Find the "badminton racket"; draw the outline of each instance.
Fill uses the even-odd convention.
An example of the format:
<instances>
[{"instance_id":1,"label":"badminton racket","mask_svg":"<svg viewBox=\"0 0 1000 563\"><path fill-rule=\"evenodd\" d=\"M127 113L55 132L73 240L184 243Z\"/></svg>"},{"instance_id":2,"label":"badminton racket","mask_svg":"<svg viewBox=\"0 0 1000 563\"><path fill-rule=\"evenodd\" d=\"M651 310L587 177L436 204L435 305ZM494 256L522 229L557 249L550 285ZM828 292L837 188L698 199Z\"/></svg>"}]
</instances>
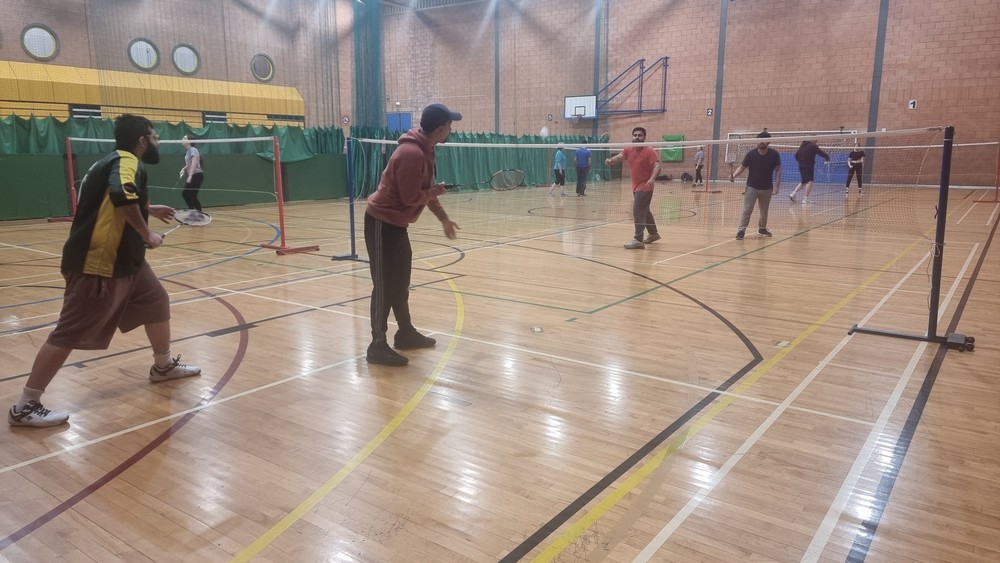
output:
<instances>
[{"instance_id":1,"label":"badminton racket","mask_svg":"<svg viewBox=\"0 0 1000 563\"><path fill-rule=\"evenodd\" d=\"M518 187L524 185L525 173L518 169L503 169L494 172L488 180L484 182L479 182L459 184L445 184L446 189L450 191L466 189L482 189L488 187L497 191L507 191Z\"/></svg>"},{"instance_id":2,"label":"badminton racket","mask_svg":"<svg viewBox=\"0 0 1000 563\"><path fill-rule=\"evenodd\" d=\"M182 209L175 211L174 218L179 224L173 227L164 234L171 232L182 226L206 226L212 222L212 216L206 213L197 210L187 209Z\"/></svg>"},{"instance_id":3,"label":"badminton racket","mask_svg":"<svg viewBox=\"0 0 1000 563\"><path fill-rule=\"evenodd\" d=\"M212 219L211 215L196 210L184 209L175 212L174 219L179 223L161 234L161 237L165 237L183 226L205 226L211 223Z\"/></svg>"}]
</instances>

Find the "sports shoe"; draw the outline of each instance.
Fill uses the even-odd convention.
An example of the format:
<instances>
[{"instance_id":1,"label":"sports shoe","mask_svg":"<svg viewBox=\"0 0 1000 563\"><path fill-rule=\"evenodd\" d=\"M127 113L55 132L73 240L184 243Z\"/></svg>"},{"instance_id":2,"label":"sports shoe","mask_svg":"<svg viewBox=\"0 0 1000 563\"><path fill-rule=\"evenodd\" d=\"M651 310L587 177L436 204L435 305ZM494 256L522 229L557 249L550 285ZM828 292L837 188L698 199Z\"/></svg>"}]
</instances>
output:
<instances>
[{"instance_id":1,"label":"sports shoe","mask_svg":"<svg viewBox=\"0 0 1000 563\"><path fill-rule=\"evenodd\" d=\"M366 359L368 363L397 367L406 365L409 359L390 348L387 342L373 343L367 349Z\"/></svg>"},{"instance_id":2,"label":"sports shoe","mask_svg":"<svg viewBox=\"0 0 1000 563\"><path fill-rule=\"evenodd\" d=\"M40 402L33 400L26 404L22 409L18 410L16 405L12 406L8 413L8 421L10 426L33 427L51 427L66 423L69 417L69 413L65 412L52 411L43 407Z\"/></svg>"},{"instance_id":3,"label":"sports shoe","mask_svg":"<svg viewBox=\"0 0 1000 563\"><path fill-rule=\"evenodd\" d=\"M860 196L864 194L863 190L859 188L858 191L858 195Z\"/></svg>"},{"instance_id":4,"label":"sports shoe","mask_svg":"<svg viewBox=\"0 0 1000 563\"><path fill-rule=\"evenodd\" d=\"M739 230L736 235L736 240L742 240L744 239L745 231L743 230Z\"/></svg>"},{"instance_id":5,"label":"sports shoe","mask_svg":"<svg viewBox=\"0 0 1000 563\"><path fill-rule=\"evenodd\" d=\"M176 357L172 358L166 367L162 368L158 367L155 364L150 368L149 377L150 382L162 382L177 379L198 376L202 373L199 366L182 364L179 361L181 356L177 355Z\"/></svg>"},{"instance_id":6,"label":"sports shoe","mask_svg":"<svg viewBox=\"0 0 1000 563\"><path fill-rule=\"evenodd\" d=\"M803 205L808 205L813 204L813 200L812 200L809 198L804 198L802 202Z\"/></svg>"},{"instance_id":7,"label":"sports shoe","mask_svg":"<svg viewBox=\"0 0 1000 563\"><path fill-rule=\"evenodd\" d=\"M394 339L394 347L398 349L417 349L434 347L436 343L435 339L423 335L416 331L416 329L403 329L396 332Z\"/></svg>"},{"instance_id":8,"label":"sports shoe","mask_svg":"<svg viewBox=\"0 0 1000 563\"><path fill-rule=\"evenodd\" d=\"M657 233L651 233L642 241L644 244L648 244L657 241L661 239L661 236Z\"/></svg>"},{"instance_id":9,"label":"sports shoe","mask_svg":"<svg viewBox=\"0 0 1000 563\"><path fill-rule=\"evenodd\" d=\"M773 236L771 232L766 229L760 229L759 228L758 233L760 237L771 237Z\"/></svg>"},{"instance_id":10,"label":"sports shoe","mask_svg":"<svg viewBox=\"0 0 1000 563\"><path fill-rule=\"evenodd\" d=\"M793 203L796 201L795 198L795 193L793 192L788 195L788 197Z\"/></svg>"},{"instance_id":11,"label":"sports shoe","mask_svg":"<svg viewBox=\"0 0 1000 563\"><path fill-rule=\"evenodd\" d=\"M628 243L624 244L624 248L629 249L642 249L646 247L643 242L638 240L632 239Z\"/></svg>"}]
</instances>

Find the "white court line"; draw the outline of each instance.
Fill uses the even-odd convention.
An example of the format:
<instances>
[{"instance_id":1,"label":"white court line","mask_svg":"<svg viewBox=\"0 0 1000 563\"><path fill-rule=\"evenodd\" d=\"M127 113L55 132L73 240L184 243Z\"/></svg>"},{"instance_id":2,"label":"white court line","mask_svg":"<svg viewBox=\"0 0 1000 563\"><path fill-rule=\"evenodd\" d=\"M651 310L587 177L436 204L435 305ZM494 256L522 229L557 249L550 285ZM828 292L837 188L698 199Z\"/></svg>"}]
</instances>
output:
<instances>
[{"instance_id":1,"label":"white court line","mask_svg":"<svg viewBox=\"0 0 1000 563\"><path fill-rule=\"evenodd\" d=\"M1000 212L1000 204L994 204L994 208L992 213L989 216L984 224L985 226L989 226L994 223L997 213Z\"/></svg>"},{"instance_id":2,"label":"white court line","mask_svg":"<svg viewBox=\"0 0 1000 563\"><path fill-rule=\"evenodd\" d=\"M653 265L658 265L693 254L697 254L715 247L727 244L734 242L734 239L730 238L721 242L707 246L678 255L673 257L658 261L653 263Z\"/></svg>"},{"instance_id":3,"label":"white court line","mask_svg":"<svg viewBox=\"0 0 1000 563\"><path fill-rule=\"evenodd\" d=\"M890 416L895 410L906 384L928 344L927 342L920 342L906 369L904 379L899 383L887 402L876 424L873 428L821 524L814 535L813 539L802 558L802 562L813 562L818 561L826 545L857 486L861 473L869 461L878 443L884 438L882 434ZM961 270L956 277L939 310L938 321L942 318L947 306L957 290L979 247L978 242L970 252ZM894 449L896 444L891 444L887 449Z\"/></svg>"},{"instance_id":4,"label":"white court line","mask_svg":"<svg viewBox=\"0 0 1000 563\"><path fill-rule=\"evenodd\" d=\"M362 358L360 355L241 392L237 394L188 409L85 442L67 447L35 458L23 461L11 466L0 468L0 474L17 469L67 453L83 447L103 442L159 423L177 418L191 412L197 412L218 404L266 390L286 382L304 378L311 375ZM456 336L462 340L477 343L501 349L522 352L535 356L540 356L597 369L605 369L607 365L580 360L576 358L555 355L524 347L477 339L464 336ZM217 290L228 295L236 294L252 298L287 304L308 309L356 318L366 319L370 317L286 300L215 286L204 290ZM718 392L715 387L702 386L678 380L673 380L654 375L619 368L613 371L622 374L657 381L663 383L707 393ZM791 409L864 426L871 426L869 422L831 413L826 413L807 408L791 407ZM723 391L719 395L731 396L735 399L774 406L779 403L771 400ZM186 304L213 299L214 296L184 302ZM455 336L446 332L433 331L429 334Z\"/></svg>"},{"instance_id":5,"label":"white court line","mask_svg":"<svg viewBox=\"0 0 1000 563\"><path fill-rule=\"evenodd\" d=\"M833 348L795 389L747 439L721 467L713 475L708 484L692 497L678 513L674 516L636 557L635 562L649 561L658 550L708 496L742 458L812 382L852 339L854 335L847 335ZM866 448L870 442L874 444L884 429L885 423L892 411L927 343L918 347L878 421L870 433ZM930 256L929 252L876 304L858 325L862 325L873 317L881 308L920 267ZM951 291L940 310L942 314L953 293L964 274L964 267L963 272L957 277ZM843 506L836 513L833 524L835 525ZM966 262L966 268L975 252L975 247ZM820 553L828 538L828 534L820 545ZM813 544L823 534L817 533L814 537ZM859 461L863 457L866 461L870 452L865 455L859 455ZM853 488L853 483L848 490L848 498ZM836 504L830 509L833 513Z\"/></svg>"},{"instance_id":6,"label":"white court line","mask_svg":"<svg viewBox=\"0 0 1000 563\"><path fill-rule=\"evenodd\" d=\"M539 356L597 369L606 369L608 365L581 360L577 358L562 356L539 350L510 344L501 344L494 341L483 340L462 335L457 335L444 331L431 330L429 334L440 335L485 345L504 350L520 352L533 356ZM707 393L717 392L722 396L731 396L741 400L774 406L779 404L777 401L749 396L728 391L717 391L716 387L700 385L616 367L612 372L656 381ZM287 304L307 309L358 319L370 319L367 315L359 314L259 295L232 289L212 288L232 294L237 294L247 297ZM840 415L793 406L792 410L814 414L870 427L870 422ZM875 371L874 376L892 374ZM392 320L389 324L396 324Z\"/></svg>"},{"instance_id":7,"label":"white court line","mask_svg":"<svg viewBox=\"0 0 1000 563\"><path fill-rule=\"evenodd\" d=\"M968 210L959 218L955 221L955 225L957 225L961 224L965 217L967 216L971 213L976 209L976 207L973 203L972 205L970 205Z\"/></svg>"},{"instance_id":8,"label":"white court line","mask_svg":"<svg viewBox=\"0 0 1000 563\"><path fill-rule=\"evenodd\" d=\"M10 466L0 468L0 474L52 458L88 446L96 444L173 419L242 397L266 390L281 384L309 376L360 359L364 355L359 355L257 387L217 400L118 431L114 433L60 449ZM517 351L536 356L542 356L597 369L606 369L606 365L542 352L528 348L459 336L461 340L478 343L500 349ZM635 371L622 369L614 369L617 373L651 380L708 393L718 391L713 387L703 386ZM244 295L248 297L289 304L310 309L364 319L368 317L272 298L223 289L222 291ZM870 427L869 422L844 416L802 408L792 407L790 409ZM735 399L774 406L779 403L771 400L723 391L719 395L731 396ZM428 334L454 336L444 332L432 332Z\"/></svg>"},{"instance_id":9,"label":"white court line","mask_svg":"<svg viewBox=\"0 0 1000 563\"><path fill-rule=\"evenodd\" d=\"M254 295L246 291L233 289L228 286L251 284L258 284L265 281L301 274L305 272L313 272L322 274L314 277L295 279L253 290L270 289L324 280L331 278L354 274L360 271L367 272L367 267L359 268L355 262L333 263L323 268L311 268L248 279L244 279L213 287L241 295ZM507 236L496 239L486 239L474 241L482 246L457 251L451 250L445 253L432 254L440 250L430 249L414 256L428 255L432 258L443 257L453 254L495 249L512 244L566 234L566 231L548 228L525 233L528 237L519 236L518 240L502 242ZM150 263L158 268L173 266L177 264L206 263L222 260L237 261L253 255L253 253L207 257L203 260L185 261L181 258L165 258ZM11 332L0 337L26 334L51 328L46 325L30 330ZM57 316L58 312L54 312L19 318L19 321L31 320ZM211 288L198 288L169 292L171 296L197 293L199 289L213 289ZM186 300L184 304L195 303L212 299L211 295ZM581 229L573 229L570 233L582 230L599 228L608 224L596 223ZM293 305L318 309L321 308L292 302L287 302ZM62 277L47 273L48 279L56 280ZM340 269L340 271L328 271L332 269ZM164 274L170 277L174 274ZM352 266L347 268L342 265Z\"/></svg>"},{"instance_id":10,"label":"white court line","mask_svg":"<svg viewBox=\"0 0 1000 563\"><path fill-rule=\"evenodd\" d=\"M60 253L54 253L34 248L21 245L17 245L6 243L0 243L0 247L3 249L18 250L24 250L26 251L44 254L55 257L60 257L63 255Z\"/></svg>"},{"instance_id":11,"label":"white court line","mask_svg":"<svg viewBox=\"0 0 1000 563\"><path fill-rule=\"evenodd\" d=\"M204 404L95 439L68 447L0 469L0 474L55 457L62 454L139 430L164 421L175 419L188 413L203 410L211 406L268 389L277 385L313 374L361 358L358 356L251 389L226 398ZM252 298L287 304L308 309L367 320L367 316L260 295L246 291L232 289L223 285L198 289L221 291L228 295L235 294ZM519 346L498 344L494 342L459 336L464 340L498 348L523 352L604 370L605 365L551 354ZM716 392L716 388L703 386L629 370L617 369L618 373L657 381L704 392ZM289 280L267 288L283 287L307 281L315 281L354 273L356 268L340 272L331 272L304 280ZM824 413L810 409L791 407L791 409L867 426L869 422L830 413ZM740 400L770 405L778 404L770 400L724 391L719 395L731 396ZM325 272L325 269L308 269L233 283L251 283L303 272ZM490 250L513 243L504 242L470 249L464 251ZM608 223L596 223L581 229L575 229L570 233L605 227ZM190 304L213 299L219 296L206 296L189 300L183 304ZM557 231L528 239L520 239L516 243L566 233ZM188 293L194 290L185 290L177 293ZM435 331L431 334L449 334Z\"/></svg>"},{"instance_id":12,"label":"white court line","mask_svg":"<svg viewBox=\"0 0 1000 563\"><path fill-rule=\"evenodd\" d=\"M76 450L106 441L154 425L182 417L190 413L201 411L213 406L226 403L230 401L298 379L360 359L364 355L359 355L354 357L316 368L298 375L292 376L220 399L212 401L125 429L117 432L60 449L38 457L23 461L13 465L0 468L0 474L8 472Z\"/></svg>"}]
</instances>

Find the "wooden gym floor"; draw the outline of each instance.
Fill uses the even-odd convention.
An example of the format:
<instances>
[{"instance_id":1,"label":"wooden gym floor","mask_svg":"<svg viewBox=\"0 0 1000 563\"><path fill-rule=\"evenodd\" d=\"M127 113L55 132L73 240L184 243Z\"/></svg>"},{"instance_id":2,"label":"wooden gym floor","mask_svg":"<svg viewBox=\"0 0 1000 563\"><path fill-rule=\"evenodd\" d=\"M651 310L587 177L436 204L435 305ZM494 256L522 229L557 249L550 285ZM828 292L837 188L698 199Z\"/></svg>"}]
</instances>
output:
<instances>
[{"instance_id":1,"label":"wooden gym floor","mask_svg":"<svg viewBox=\"0 0 1000 563\"><path fill-rule=\"evenodd\" d=\"M628 188L610 182L591 186L587 198L546 198L545 188L445 195L442 202L462 228L457 241L447 241L430 212L410 229L415 255L411 306L417 327L438 339L437 348L410 352L409 367L390 368L366 365L370 282L365 262L329 260L350 250L344 202L300 203L287 207L288 246L320 245L320 252L279 256L258 246L275 238L275 206L214 209L210 227L183 227L147 256L172 297L174 352L204 368L200 378L153 385L146 378L152 356L141 332L118 335L108 351L75 352L43 397L48 407L72 411L70 424L51 429L5 428L0 436L0 557L13 561L725 561L997 561L1000 557L1000 263L992 246L999 213L991 191L951 191L938 332L975 336L975 351L962 352L927 342L847 332L855 324L921 334L927 329L935 190L872 190L861 197L818 185L814 206L792 205L783 192L772 202L769 239L755 237L756 212L746 241L733 240L741 202L739 188L725 183L722 193L694 193L677 183L659 186L653 201L664 239L635 251L621 247L631 237ZM57 265L69 224L31 221L0 224L0 391L7 407L19 395L35 354L58 316L63 285Z\"/></svg>"}]
</instances>

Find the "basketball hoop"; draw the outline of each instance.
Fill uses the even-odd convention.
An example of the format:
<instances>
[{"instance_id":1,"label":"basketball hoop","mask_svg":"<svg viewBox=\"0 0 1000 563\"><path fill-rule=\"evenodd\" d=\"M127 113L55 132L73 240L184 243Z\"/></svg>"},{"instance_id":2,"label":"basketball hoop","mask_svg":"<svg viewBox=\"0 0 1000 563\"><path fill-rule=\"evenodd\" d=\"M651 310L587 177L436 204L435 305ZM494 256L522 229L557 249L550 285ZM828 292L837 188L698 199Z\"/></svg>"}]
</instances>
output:
<instances>
[{"instance_id":1,"label":"basketball hoop","mask_svg":"<svg viewBox=\"0 0 1000 563\"><path fill-rule=\"evenodd\" d=\"M583 116L582 114L573 114L572 117L572 121L574 124L578 124Z\"/></svg>"}]
</instances>

